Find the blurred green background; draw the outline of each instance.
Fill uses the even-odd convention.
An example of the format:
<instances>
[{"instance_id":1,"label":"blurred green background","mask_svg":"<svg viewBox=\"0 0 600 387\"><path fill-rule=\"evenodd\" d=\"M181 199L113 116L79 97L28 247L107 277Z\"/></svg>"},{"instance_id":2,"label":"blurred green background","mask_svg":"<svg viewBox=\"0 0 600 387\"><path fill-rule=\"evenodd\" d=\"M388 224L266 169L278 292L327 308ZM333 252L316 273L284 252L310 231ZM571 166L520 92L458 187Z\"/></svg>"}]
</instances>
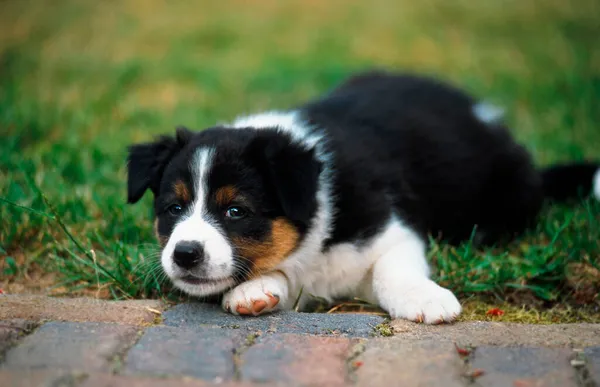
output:
<instances>
[{"instance_id":1,"label":"blurred green background","mask_svg":"<svg viewBox=\"0 0 600 387\"><path fill-rule=\"evenodd\" d=\"M102 297L139 297L164 295L156 262L157 248L153 241L150 194L137 206L125 205L125 148L132 142L148 140L181 124L199 129L244 113L294 106L331 88L354 71L375 67L410 71L440 77L505 108L516 137L530 149L539 163L600 157L600 4L597 0L397 1L374 0L212 1L125 0L121 1L61 1L11 0L0 2L0 199L0 285L10 292L60 292L89 292ZM573 207L549 208L538 228L506 248L475 251L467 244L458 248L435 244L431 257L438 267L437 278L467 299L474 293L510 302L515 291L529 293L538 305L582 298L580 289L585 288L584 304L598 304L599 210L597 203L585 200ZM573 272L592 273L584 280L569 277Z\"/></svg>"}]
</instances>

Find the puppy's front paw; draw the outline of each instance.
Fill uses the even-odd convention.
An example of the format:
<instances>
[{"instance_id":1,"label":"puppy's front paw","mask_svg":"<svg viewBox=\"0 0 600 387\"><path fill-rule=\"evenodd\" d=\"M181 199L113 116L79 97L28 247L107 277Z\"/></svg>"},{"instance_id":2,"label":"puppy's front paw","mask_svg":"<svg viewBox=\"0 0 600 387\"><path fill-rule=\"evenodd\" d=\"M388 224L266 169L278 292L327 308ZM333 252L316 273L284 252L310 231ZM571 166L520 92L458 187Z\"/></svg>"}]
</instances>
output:
<instances>
[{"instance_id":1,"label":"puppy's front paw","mask_svg":"<svg viewBox=\"0 0 600 387\"><path fill-rule=\"evenodd\" d=\"M388 311L392 318L403 318L417 322L423 322L427 324L436 324L453 321L460 314L462 309L460 303L451 291L436 284L435 282L427 280L412 284L403 294L398 294L397 299L393 306Z\"/></svg>"},{"instance_id":2,"label":"puppy's front paw","mask_svg":"<svg viewBox=\"0 0 600 387\"><path fill-rule=\"evenodd\" d=\"M251 315L255 316L274 311L281 305L282 298L287 297L287 290L286 286L282 286L281 279L277 277L259 277L259 278L240 284L225 295L222 302L222 306L226 311L236 315Z\"/></svg>"}]
</instances>

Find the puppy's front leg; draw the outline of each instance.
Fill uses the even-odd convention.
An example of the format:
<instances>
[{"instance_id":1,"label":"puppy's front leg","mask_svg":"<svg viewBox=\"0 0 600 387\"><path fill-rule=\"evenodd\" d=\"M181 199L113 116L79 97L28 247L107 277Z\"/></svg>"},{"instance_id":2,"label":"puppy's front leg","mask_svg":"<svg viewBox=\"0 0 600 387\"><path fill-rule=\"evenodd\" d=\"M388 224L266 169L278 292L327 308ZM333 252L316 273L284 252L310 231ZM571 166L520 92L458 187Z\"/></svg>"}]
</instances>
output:
<instances>
[{"instance_id":1,"label":"puppy's front leg","mask_svg":"<svg viewBox=\"0 0 600 387\"><path fill-rule=\"evenodd\" d=\"M222 303L223 309L235 315L258 315L274 311L287 303L289 296L289 287L287 278L283 273L276 271L267 273L240 284L224 295Z\"/></svg>"},{"instance_id":2,"label":"puppy's front leg","mask_svg":"<svg viewBox=\"0 0 600 387\"><path fill-rule=\"evenodd\" d=\"M373 293L380 306L388 312L392 318L401 318L429 324L433 324L452 321L461 313L461 305L457 299L451 291L440 286L429 278L429 270L425 255L425 244L415 235L410 233L400 240L396 245L377 260L373 268Z\"/></svg>"}]
</instances>

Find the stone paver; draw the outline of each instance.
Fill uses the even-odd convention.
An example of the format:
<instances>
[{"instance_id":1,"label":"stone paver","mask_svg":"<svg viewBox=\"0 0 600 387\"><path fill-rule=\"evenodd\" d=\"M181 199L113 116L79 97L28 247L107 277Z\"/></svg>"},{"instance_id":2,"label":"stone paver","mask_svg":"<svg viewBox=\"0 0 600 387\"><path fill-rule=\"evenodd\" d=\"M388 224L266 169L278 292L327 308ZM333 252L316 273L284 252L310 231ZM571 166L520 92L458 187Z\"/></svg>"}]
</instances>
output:
<instances>
[{"instance_id":1,"label":"stone paver","mask_svg":"<svg viewBox=\"0 0 600 387\"><path fill-rule=\"evenodd\" d=\"M42 368L87 371L110 371L114 357L133 343L137 335L137 327L113 324L61 322L51 322L42 326L31 335L25 338L16 346L7 352L2 367L12 369L38 369Z\"/></svg>"},{"instance_id":2,"label":"stone paver","mask_svg":"<svg viewBox=\"0 0 600 387\"><path fill-rule=\"evenodd\" d=\"M240 373L242 380L261 383L270 382L280 382L286 385L307 386L342 386L347 384L346 373L346 360L349 350L355 342L355 340L337 337L308 336L289 334L273 334L259 339L257 343L252 346L243 353L240 366Z\"/></svg>"},{"instance_id":3,"label":"stone paver","mask_svg":"<svg viewBox=\"0 0 600 387\"><path fill-rule=\"evenodd\" d=\"M125 372L129 374L141 374L158 376L167 375L186 375L208 380L230 380L234 378L235 370L233 359L234 348L241 347L245 337L239 330L199 327L193 328L187 327L153 327L148 329L134 347L129 351L125 360Z\"/></svg>"},{"instance_id":4,"label":"stone paver","mask_svg":"<svg viewBox=\"0 0 600 387\"><path fill-rule=\"evenodd\" d=\"M574 386L589 387L600 383L600 324L569 324L546 326L477 322L430 326L402 321L391 322L395 337L376 337L374 327L385 320L378 316L349 314L309 314L288 312L253 318L227 315L218 306L195 303L181 304L163 312L162 319L156 319L162 309L143 304L60 299L57 303L46 298L22 297L23 311L19 312L19 297L0 296L0 361L0 387L33 387L46 386L93 387L214 386L247 387L270 386L388 386L403 385L465 387L470 385L531 387L536 386ZM102 322L45 321L44 319L94 319ZM32 319L12 319L16 315Z\"/></svg>"},{"instance_id":5,"label":"stone paver","mask_svg":"<svg viewBox=\"0 0 600 387\"><path fill-rule=\"evenodd\" d=\"M369 337L373 335L375 326L384 321L382 316L354 314L324 314L306 313L286 312L271 316L273 323L271 328L274 332L285 333L343 336L354 337Z\"/></svg>"},{"instance_id":6,"label":"stone paver","mask_svg":"<svg viewBox=\"0 0 600 387\"><path fill-rule=\"evenodd\" d=\"M402 337L406 339L427 339L459 342L466 345L532 346L557 347L571 347L600 346L600 324L568 324L538 325L492 322L462 322L449 325L438 325L434 326L415 323L403 320L396 320L390 323L397 337Z\"/></svg>"},{"instance_id":7,"label":"stone paver","mask_svg":"<svg viewBox=\"0 0 600 387\"><path fill-rule=\"evenodd\" d=\"M240 329L248 331L267 331L270 326L269 316L262 316L258 318L235 316L224 312L219 305L193 302L177 305L164 312L162 315L164 325L178 327L184 327L189 326L193 327L202 326L207 326L229 328Z\"/></svg>"},{"instance_id":8,"label":"stone paver","mask_svg":"<svg viewBox=\"0 0 600 387\"><path fill-rule=\"evenodd\" d=\"M356 368L355 374L357 384L367 386L443 386L452 387L465 386L462 376L464 366L462 361L456 352L455 346L448 342L409 340L395 338L387 339L370 340L366 345L364 353L354 359L350 365Z\"/></svg>"},{"instance_id":9,"label":"stone paver","mask_svg":"<svg viewBox=\"0 0 600 387\"><path fill-rule=\"evenodd\" d=\"M0 300L0 320L17 319L22 319L34 321L46 320L63 321L79 321L112 322L133 325L142 325L152 323L161 311L166 308L166 304L155 300L108 301L89 298L80 298L72 299L30 295L23 296L1 295Z\"/></svg>"},{"instance_id":10,"label":"stone paver","mask_svg":"<svg viewBox=\"0 0 600 387\"><path fill-rule=\"evenodd\" d=\"M0 321L0 357L20 338L26 335L35 328L36 324L30 321L19 319Z\"/></svg>"},{"instance_id":11,"label":"stone paver","mask_svg":"<svg viewBox=\"0 0 600 387\"><path fill-rule=\"evenodd\" d=\"M202 325L226 327L233 327L248 331L308 334L359 337L369 337L373 332L373 327L385 320L380 316L361 314L322 314L287 312L280 312L270 315L256 317L236 316L227 314L217 305L197 303L188 303L175 306L163 313L163 321L166 326L197 326Z\"/></svg>"},{"instance_id":12,"label":"stone paver","mask_svg":"<svg viewBox=\"0 0 600 387\"><path fill-rule=\"evenodd\" d=\"M476 349L472 364L473 369L481 369L486 372L476 380L483 386L497 387L515 385L519 387L531 387L535 386L554 387L563 387L576 386L576 374L570 363L573 354L571 350L554 348L534 348L518 347L508 348L483 346Z\"/></svg>"}]
</instances>

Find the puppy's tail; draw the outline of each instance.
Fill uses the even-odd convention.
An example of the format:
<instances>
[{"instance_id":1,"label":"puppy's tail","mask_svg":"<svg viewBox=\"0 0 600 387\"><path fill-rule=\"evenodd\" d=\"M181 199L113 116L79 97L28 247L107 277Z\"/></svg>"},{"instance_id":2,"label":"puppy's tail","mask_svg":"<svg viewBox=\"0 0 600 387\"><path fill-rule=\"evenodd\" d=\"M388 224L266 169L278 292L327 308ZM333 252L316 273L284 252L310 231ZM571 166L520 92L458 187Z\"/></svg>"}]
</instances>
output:
<instances>
[{"instance_id":1,"label":"puppy's tail","mask_svg":"<svg viewBox=\"0 0 600 387\"><path fill-rule=\"evenodd\" d=\"M600 201L600 163L584 162L583 163L561 164L554 165L541 170L543 182L544 194L546 198L556 201L564 201L582 196L586 196L591 192L596 199Z\"/></svg>"}]
</instances>

